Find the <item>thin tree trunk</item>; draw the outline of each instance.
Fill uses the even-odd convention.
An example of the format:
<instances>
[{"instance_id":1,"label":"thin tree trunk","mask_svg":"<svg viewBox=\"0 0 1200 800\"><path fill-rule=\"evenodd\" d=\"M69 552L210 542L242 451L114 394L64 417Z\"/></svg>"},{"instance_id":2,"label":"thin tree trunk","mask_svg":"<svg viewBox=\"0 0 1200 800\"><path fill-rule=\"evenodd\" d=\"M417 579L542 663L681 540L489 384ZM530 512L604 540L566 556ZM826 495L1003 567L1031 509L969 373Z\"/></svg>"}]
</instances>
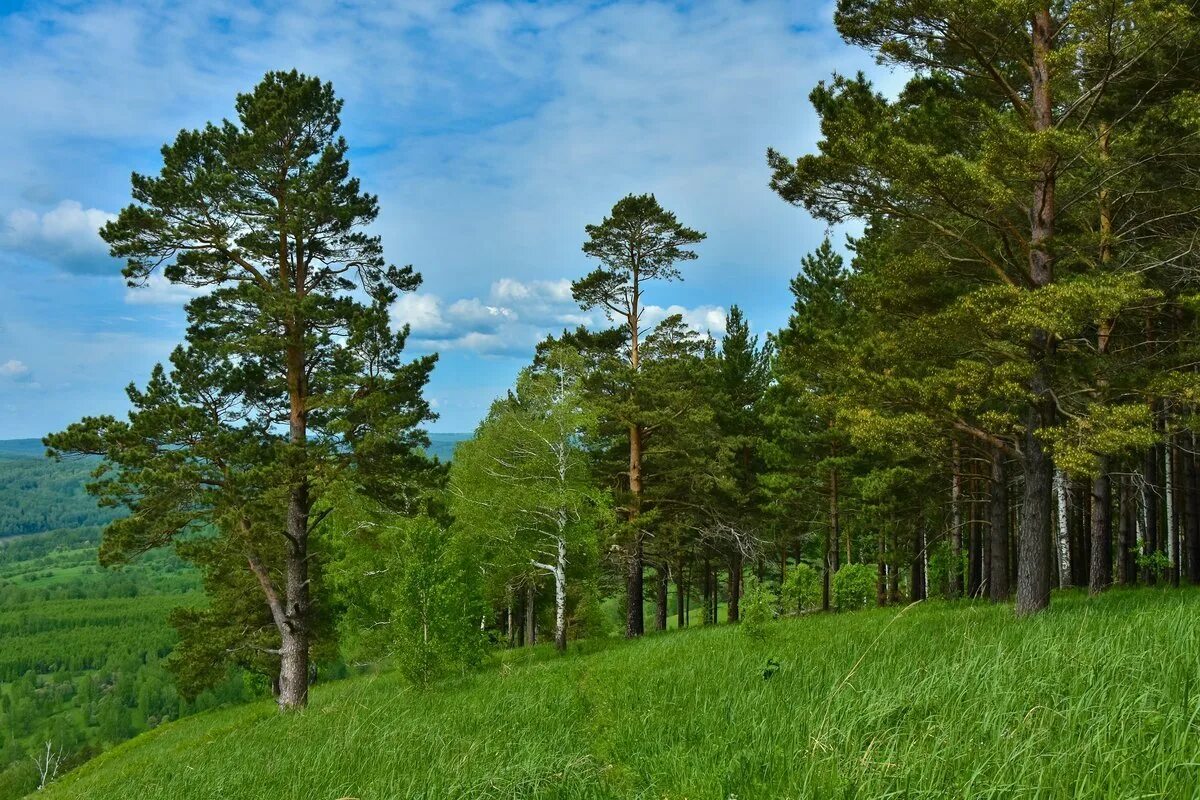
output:
<instances>
[{"instance_id":1,"label":"thin tree trunk","mask_svg":"<svg viewBox=\"0 0 1200 800\"><path fill-rule=\"evenodd\" d=\"M1008 573L1008 561L1009 537L1008 478L1004 451L997 447L992 452L990 492L990 557L991 563L989 589L990 599L995 602L1003 601L1009 596Z\"/></svg>"},{"instance_id":2,"label":"thin tree trunk","mask_svg":"<svg viewBox=\"0 0 1200 800\"><path fill-rule=\"evenodd\" d=\"M1166 510L1165 520L1170 582L1174 586L1179 586L1180 568L1180 550L1179 527L1177 515L1179 510L1176 498L1178 483L1176 472L1178 460L1175 456L1175 450L1172 436L1168 434L1164 446L1164 491Z\"/></svg>"},{"instance_id":3,"label":"thin tree trunk","mask_svg":"<svg viewBox=\"0 0 1200 800\"><path fill-rule=\"evenodd\" d=\"M893 522L892 543L892 550L893 554L889 568L889 574L888 599L890 604L898 604L900 600L898 559L899 553L898 530L895 522Z\"/></svg>"},{"instance_id":4,"label":"thin tree trunk","mask_svg":"<svg viewBox=\"0 0 1200 800\"><path fill-rule=\"evenodd\" d=\"M913 544L913 556L911 564L911 576L910 597L912 602L925 600L927 596L925 549L925 535L924 520L914 529Z\"/></svg>"},{"instance_id":5,"label":"thin tree trunk","mask_svg":"<svg viewBox=\"0 0 1200 800\"><path fill-rule=\"evenodd\" d=\"M1117 561L1118 582L1122 585L1131 585L1135 582L1136 574L1136 566L1133 560L1133 552L1136 544L1135 537L1136 522L1133 495L1128 478L1122 478L1120 482L1119 496L1120 508Z\"/></svg>"},{"instance_id":6,"label":"thin tree trunk","mask_svg":"<svg viewBox=\"0 0 1200 800\"><path fill-rule=\"evenodd\" d=\"M677 559L674 578L676 587L677 617L677 627L680 629L687 627L686 608L686 594L684 569L682 556Z\"/></svg>"},{"instance_id":7,"label":"thin tree trunk","mask_svg":"<svg viewBox=\"0 0 1200 800\"><path fill-rule=\"evenodd\" d=\"M657 631L665 631L667 627L669 584L669 577L668 570L660 563L656 569L656 577L657 581L655 626Z\"/></svg>"},{"instance_id":8,"label":"thin tree trunk","mask_svg":"<svg viewBox=\"0 0 1200 800\"><path fill-rule=\"evenodd\" d=\"M1193 584L1200 583L1200 477L1195 452L1195 437L1192 433L1192 453L1184 454L1184 465L1186 489L1185 494L1185 505L1187 552L1187 573L1189 582Z\"/></svg>"},{"instance_id":9,"label":"thin tree trunk","mask_svg":"<svg viewBox=\"0 0 1200 800\"><path fill-rule=\"evenodd\" d=\"M1070 520L1069 495L1065 475L1060 468L1054 471L1053 490L1056 503L1057 553L1058 577L1060 589L1071 585Z\"/></svg>"},{"instance_id":10,"label":"thin tree trunk","mask_svg":"<svg viewBox=\"0 0 1200 800\"><path fill-rule=\"evenodd\" d=\"M729 596L727 618L729 622L736 622L740 620L740 598L742 582L743 559L741 553L737 551L730 560L728 588Z\"/></svg>"},{"instance_id":11,"label":"thin tree trunk","mask_svg":"<svg viewBox=\"0 0 1200 800\"><path fill-rule=\"evenodd\" d=\"M555 641L556 647L560 652L566 650L567 644L566 605L566 583L567 555L565 539L559 537L556 543L556 559L554 567L555 593Z\"/></svg>"},{"instance_id":12,"label":"thin tree trunk","mask_svg":"<svg viewBox=\"0 0 1200 800\"><path fill-rule=\"evenodd\" d=\"M632 638L644 635L644 584L643 535L639 525L640 508L642 492L642 431L639 425L631 425L629 431L630 455L629 459L630 507L630 522L633 529L633 538L627 554L627 604L626 637ZM635 343L634 370L637 368ZM636 332L634 338L636 344Z\"/></svg>"},{"instance_id":13,"label":"thin tree trunk","mask_svg":"<svg viewBox=\"0 0 1200 800\"><path fill-rule=\"evenodd\" d=\"M877 534L877 605L881 607L886 605L887 601L887 567L885 553L885 541L882 531Z\"/></svg>"},{"instance_id":14,"label":"thin tree trunk","mask_svg":"<svg viewBox=\"0 0 1200 800\"><path fill-rule=\"evenodd\" d=\"M958 599L962 596L963 576L962 552L963 548L962 531L962 481L961 458L959 443L956 439L952 444L951 466L952 470L951 491L951 529L950 533L951 553L949 576L949 594L951 599Z\"/></svg>"},{"instance_id":15,"label":"thin tree trunk","mask_svg":"<svg viewBox=\"0 0 1200 800\"><path fill-rule=\"evenodd\" d=\"M524 642L526 647L530 647L534 646L536 637L535 612L535 588L531 582L526 588L525 613Z\"/></svg>"},{"instance_id":16,"label":"thin tree trunk","mask_svg":"<svg viewBox=\"0 0 1200 800\"><path fill-rule=\"evenodd\" d=\"M973 473L969 482L971 499L968 503L969 513L967 588L968 596L973 599L980 597L983 584L983 570L982 523L980 506L978 482Z\"/></svg>"},{"instance_id":17,"label":"thin tree trunk","mask_svg":"<svg viewBox=\"0 0 1200 800\"><path fill-rule=\"evenodd\" d=\"M1152 556L1160 551L1159 532L1158 483L1158 449L1155 445L1148 450L1144 464L1144 474L1143 509L1144 519L1143 544L1144 552L1147 557ZM1143 571L1145 582L1152 585L1157 582L1157 570L1148 565Z\"/></svg>"}]
</instances>

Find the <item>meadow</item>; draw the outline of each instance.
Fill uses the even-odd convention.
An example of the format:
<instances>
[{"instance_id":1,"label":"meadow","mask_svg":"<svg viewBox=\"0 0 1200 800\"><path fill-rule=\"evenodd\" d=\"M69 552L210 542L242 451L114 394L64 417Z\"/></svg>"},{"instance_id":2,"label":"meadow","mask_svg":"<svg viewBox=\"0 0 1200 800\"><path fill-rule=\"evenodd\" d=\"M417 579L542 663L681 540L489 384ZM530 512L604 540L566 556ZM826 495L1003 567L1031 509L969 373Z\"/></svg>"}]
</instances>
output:
<instances>
[{"instance_id":1,"label":"meadow","mask_svg":"<svg viewBox=\"0 0 1200 800\"><path fill-rule=\"evenodd\" d=\"M156 728L84 765L39 796L55 799L141 797L181 800L229 798L598 798L1034 798L1192 798L1200 765L1200 711L1196 682L1200 669L1200 591L1114 590L1097 600L1068 592L1036 619L1016 620L1008 606L930 601L913 606L790 619L768 624L760 638L734 626L703 627L624 641L579 643L561 657L544 647L504 652L483 670L421 691L386 672L315 687L311 707L282 716L269 701L206 713Z\"/></svg>"}]
</instances>

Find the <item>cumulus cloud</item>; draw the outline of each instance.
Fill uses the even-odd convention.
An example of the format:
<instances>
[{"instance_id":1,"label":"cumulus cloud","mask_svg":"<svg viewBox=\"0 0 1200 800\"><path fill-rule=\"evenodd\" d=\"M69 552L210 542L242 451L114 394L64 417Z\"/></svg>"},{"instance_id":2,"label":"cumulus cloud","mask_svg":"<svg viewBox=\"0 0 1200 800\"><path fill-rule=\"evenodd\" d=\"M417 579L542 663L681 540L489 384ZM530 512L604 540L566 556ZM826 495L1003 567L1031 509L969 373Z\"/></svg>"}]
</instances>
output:
<instances>
[{"instance_id":1,"label":"cumulus cloud","mask_svg":"<svg viewBox=\"0 0 1200 800\"><path fill-rule=\"evenodd\" d=\"M57 266L71 272L84 273L102 273L115 271L113 263L107 254L107 246L100 238L98 232L103 225L116 218L113 214L94 208L84 208L82 204L74 200L63 200L54 208L43 213L24 208L11 211L5 219L0 234L0 245Z\"/></svg>"},{"instance_id":2,"label":"cumulus cloud","mask_svg":"<svg viewBox=\"0 0 1200 800\"><path fill-rule=\"evenodd\" d=\"M15 378L29 374L29 367L21 361L16 359L10 359L0 365L0 376Z\"/></svg>"},{"instance_id":3,"label":"cumulus cloud","mask_svg":"<svg viewBox=\"0 0 1200 800\"><path fill-rule=\"evenodd\" d=\"M679 305L672 305L665 308L655 305L648 305L643 316L643 324L647 327L652 327L668 317L677 314L681 316L685 325L700 333L711 334L715 339L724 336L727 311L723 307L712 305L703 305L690 308Z\"/></svg>"},{"instance_id":4,"label":"cumulus cloud","mask_svg":"<svg viewBox=\"0 0 1200 800\"><path fill-rule=\"evenodd\" d=\"M592 327L609 323L601 316L582 312L572 298L569 280L523 282L512 277L494 281L486 298L466 297L447 303L439 296L427 293L412 293L400 297L390 309L394 326L410 325L414 347L426 351L468 351L482 354L528 356L536 344L548 334L582 325ZM719 306L703 305L691 308L679 305L665 306L648 305L642 320L649 328L671 315L680 314L687 325L699 332L720 336L724 333L725 310Z\"/></svg>"},{"instance_id":5,"label":"cumulus cloud","mask_svg":"<svg viewBox=\"0 0 1200 800\"><path fill-rule=\"evenodd\" d=\"M156 271L142 285L127 287L124 298L126 303L133 305L161 305L180 306L185 304L192 299L203 294L205 290L172 282Z\"/></svg>"}]
</instances>

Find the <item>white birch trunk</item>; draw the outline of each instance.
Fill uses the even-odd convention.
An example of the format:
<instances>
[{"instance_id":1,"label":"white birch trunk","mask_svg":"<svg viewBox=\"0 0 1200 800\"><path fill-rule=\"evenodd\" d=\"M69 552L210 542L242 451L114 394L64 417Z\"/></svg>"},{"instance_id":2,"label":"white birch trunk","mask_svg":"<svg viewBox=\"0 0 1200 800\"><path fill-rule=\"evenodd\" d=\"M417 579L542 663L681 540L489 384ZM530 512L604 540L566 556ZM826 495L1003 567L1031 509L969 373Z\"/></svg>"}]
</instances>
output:
<instances>
[{"instance_id":1,"label":"white birch trunk","mask_svg":"<svg viewBox=\"0 0 1200 800\"><path fill-rule=\"evenodd\" d=\"M1176 562L1175 545L1174 494L1173 489L1173 450L1169 436L1164 449L1164 471L1165 479L1164 483L1166 512L1166 526L1165 531L1168 561L1170 565L1174 566Z\"/></svg>"},{"instance_id":2,"label":"white birch trunk","mask_svg":"<svg viewBox=\"0 0 1200 800\"><path fill-rule=\"evenodd\" d=\"M1057 534L1059 577L1059 585L1062 589L1068 585L1070 572L1069 533L1068 500L1066 489L1065 473L1060 469L1056 469L1054 476L1054 490L1057 502Z\"/></svg>"}]
</instances>

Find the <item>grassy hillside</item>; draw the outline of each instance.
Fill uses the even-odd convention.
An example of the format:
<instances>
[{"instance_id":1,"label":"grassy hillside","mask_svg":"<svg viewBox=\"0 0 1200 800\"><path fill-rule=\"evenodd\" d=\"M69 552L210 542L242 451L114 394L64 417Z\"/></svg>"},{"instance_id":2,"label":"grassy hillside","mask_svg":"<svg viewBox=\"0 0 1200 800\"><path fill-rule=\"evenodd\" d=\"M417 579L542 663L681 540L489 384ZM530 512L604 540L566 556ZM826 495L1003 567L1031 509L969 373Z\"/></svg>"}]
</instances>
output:
<instances>
[{"instance_id":1,"label":"grassy hillside","mask_svg":"<svg viewBox=\"0 0 1200 800\"><path fill-rule=\"evenodd\" d=\"M1200 751L1200 592L1114 592L1095 602L1078 595L1059 598L1051 611L1033 620L1015 621L1009 608L931 603L898 614L896 609L777 622L762 641L729 626L672 633L560 658L538 650L423 693L406 687L391 673L317 687L309 711L281 719L267 702L205 714L158 728L90 762L38 796L52 799L150 797L166 800L272 797L281 800L482 797L649 798L1088 797L1192 797Z\"/></svg>"}]
</instances>

